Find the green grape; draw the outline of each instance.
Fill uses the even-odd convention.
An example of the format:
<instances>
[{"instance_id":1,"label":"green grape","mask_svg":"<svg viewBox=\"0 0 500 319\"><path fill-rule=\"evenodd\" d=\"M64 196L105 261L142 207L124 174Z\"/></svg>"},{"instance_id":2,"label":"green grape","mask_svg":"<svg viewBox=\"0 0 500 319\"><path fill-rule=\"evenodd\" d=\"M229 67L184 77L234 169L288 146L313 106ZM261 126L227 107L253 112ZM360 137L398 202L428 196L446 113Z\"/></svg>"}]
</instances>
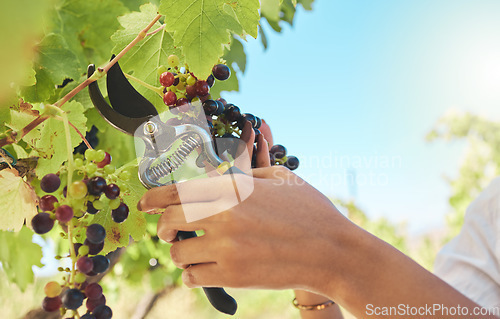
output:
<instances>
[{"instance_id":1,"label":"green grape","mask_svg":"<svg viewBox=\"0 0 500 319\"><path fill-rule=\"evenodd\" d=\"M88 255L89 251L89 246L85 245L81 245L83 246L80 246L78 250L78 254L79 256L83 256Z\"/></svg>"},{"instance_id":2,"label":"green grape","mask_svg":"<svg viewBox=\"0 0 500 319\"><path fill-rule=\"evenodd\" d=\"M187 85L194 85L196 82L197 81L196 78L191 75L189 75L186 80Z\"/></svg>"},{"instance_id":3,"label":"green grape","mask_svg":"<svg viewBox=\"0 0 500 319\"><path fill-rule=\"evenodd\" d=\"M131 176L131 173L127 170L122 171L119 175L120 179L124 180L122 181L126 181L130 180Z\"/></svg>"},{"instance_id":4,"label":"green grape","mask_svg":"<svg viewBox=\"0 0 500 319\"><path fill-rule=\"evenodd\" d=\"M70 199L70 205L73 209L76 217L77 216L78 218L77 213L80 212L84 207L84 205L86 200L82 197L83 198L74 198Z\"/></svg>"},{"instance_id":5,"label":"green grape","mask_svg":"<svg viewBox=\"0 0 500 319\"><path fill-rule=\"evenodd\" d=\"M103 202L99 200L97 200L93 202L92 203L95 209L99 210L104 209L105 206Z\"/></svg>"},{"instance_id":6,"label":"green grape","mask_svg":"<svg viewBox=\"0 0 500 319\"><path fill-rule=\"evenodd\" d=\"M104 172L107 174L112 174L114 173L116 169L114 165L109 164L105 166L104 167Z\"/></svg>"},{"instance_id":7,"label":"green grape","mask_svg":"<svg viewBox=\"0 0 500 319\"><path fill-rule=\"evenodd\" d=\"M84 162L83 161L81 158L76 158L74 161L74 163L75 167L79 168L83 167Z\"/></svg>"},{"instance_id":8,"label":"green grape","mask_svg":"<svg viewBox=\"0 0 500 319\"><path fill-rule=\"evenodd\" d=\"M85 282L86 278L85 274L78 272L75 276L75 282L80 284L84 282Z\"/></svg>"},{"instance_id":9,"label":"green grape","mask_svg":"<svg viewBox=\"0 0 500 319\"><path fill-rule=\"evenodd\" d=\"M110 200L109 205L109 206L112 210L117 209L120 205L121 202L119 198L115 198L117 199Z\"/></svg>"},{"instance_id":10,"label":"green grape","mask_svg":"<svg viewBox=\"0 0 500 319\"><path fill-rule=\"evenodd\" d=\"M176 55L170 55L167 60L169 66L171 67L175 67L179 65L180 61L178 56Z\"/></svg>"},{"instance_id":11,"label":"green grape","mask_svg":"<svg viewBox=\"0 0 500 319\"><path fill-rule=\"evenodd\" d=\"M90 162L86 164L86 169L87 173L91 175L95 173L97 170L97 165L95 163L91 162Z\"/></svg>"},{"instance_id":12,"label":"green grape","mask_svg":"<svg viewBox=\"0 0 500 319\"><path fill-rule=\"evenodd\" d=\"M106 156L106 152L103 150L98 150L96 153L95 158L94 156L94 161L96 162L100 162L104 160Z\"/></svg>"},{"instance_id":13,"label":"green grape","mask_svg":"<svg viewBox=\"0 0 500 319\"><path fill-rule=\"evenodd\" d=\"M172 86L168 88L168 90L173 92L176 93L177 91L177 87L176 86Z\"/></svg>"},{"instance_id":14,"label":"green grape","mask_svg":"<svg viewBox=\"0 0 500 319\"><path fill-rule=\"evenodd\" d=\"M220 127L222 128L217 129L217 133L219 136L223 136L224 135L226 131L224 127Z\"/></svg>"},{"instance_id":15,"label":"green grape","mask_svg":"<svg viewBox=\"0 0 500 319\"><path fill-rule=\"evenodd\" d=\"M88 161L92 161L95 160L96 152L95 150L91 149L87 149L85 152L85 157Z\"/></svg>"},{"instance_id":16,"label":"green grape","mask_svg":"<svg viewBox=\"0 0 500 319\"><path fill-rule=\"evenodd\" d=\"M85 197L87 193L87 188L86 184L82 181L74 181L68 188L68 192L69 196L74 198L77 199L81 199Z\"/></svg>"},{"instance_id":17,"label":"green grape","mask_svg":"<svg viewBox=\"0 0 500 319\"><path fill-rule=\"evenodd\" d=\"M159 76L165 72L167 72L167 67L163 65L162 65L158 67L157 71L157 75Z\"/></svg>"},{"instance_id":18,"label":"green grape","mask_svg":"<svg viewBox=\"0 0 500 319\"><path fill-rule=\"evenodd\" d=\"M58 283L54 281L51 281L46 284L44 288L44 291L47 297L52 298L54 298L58 296L62 291L61 285Z\"/></svg>"}]
</instances>

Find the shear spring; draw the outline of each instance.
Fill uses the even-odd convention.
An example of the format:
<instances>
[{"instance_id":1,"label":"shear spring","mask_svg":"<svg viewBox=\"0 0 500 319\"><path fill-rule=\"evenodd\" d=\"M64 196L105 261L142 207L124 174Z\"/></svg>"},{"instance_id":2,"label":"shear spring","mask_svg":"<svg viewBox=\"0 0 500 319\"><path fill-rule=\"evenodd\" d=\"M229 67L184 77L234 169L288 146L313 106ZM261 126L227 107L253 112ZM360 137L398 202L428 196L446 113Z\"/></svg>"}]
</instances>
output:
<instances>
[{"instance_id":1,"label":"shear spring","mask_svg":"<svg viewBox=\"0 0 500 319\"><path fill-rule=\"evenodd\" d=\"M147 168L147 175L155 182L164 177L172 173L180 167L184 162L191 152L192 152L201 144L195 137L191 136L183 142L183 143L173 154L169 156L158 164L153 167Z\"/></svg>"}]
</instances>

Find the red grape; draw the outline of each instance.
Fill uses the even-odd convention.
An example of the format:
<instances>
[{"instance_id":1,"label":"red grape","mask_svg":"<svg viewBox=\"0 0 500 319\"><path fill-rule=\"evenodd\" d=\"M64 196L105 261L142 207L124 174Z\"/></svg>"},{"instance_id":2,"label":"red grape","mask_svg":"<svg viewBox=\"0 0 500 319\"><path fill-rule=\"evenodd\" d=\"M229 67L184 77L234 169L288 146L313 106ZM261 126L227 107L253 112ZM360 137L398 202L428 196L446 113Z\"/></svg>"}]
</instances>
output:
<instances>
[{"instance_id":1,"label":"red grape","mask_svg":"<svg viewBox=\"0 0 500 319\"><path fill-rule=\"evenodd\" d=\"M42 179L40 183L41 188L44 192L51 193L57 190L60 186L61 182L59 178L56 174L46 174Z\"/></svg>"},{"instance_id":2,"label":"red grape","mask_svg":"<svg viewBox=\"0 0 500 319\"><path fill-rule=\"evenodd\" d=\"M174 74L170 72L165 72L161 74L160 79L160 84L165 87L168 87L174 84L175 78Z\"/></svg>"},{"instance_id":3,"label":"red grape","mask_svg":"<svg viewBox=\"0 0 500 319\"><path fill-rule=\"evenodd\" d=\"M40 199L39 204L39 206L41 210L46 211L53 211L54 209L54 203L58 202L57 198L55 196L51 195L45 195Z\"/></svg>"}]
</instances>

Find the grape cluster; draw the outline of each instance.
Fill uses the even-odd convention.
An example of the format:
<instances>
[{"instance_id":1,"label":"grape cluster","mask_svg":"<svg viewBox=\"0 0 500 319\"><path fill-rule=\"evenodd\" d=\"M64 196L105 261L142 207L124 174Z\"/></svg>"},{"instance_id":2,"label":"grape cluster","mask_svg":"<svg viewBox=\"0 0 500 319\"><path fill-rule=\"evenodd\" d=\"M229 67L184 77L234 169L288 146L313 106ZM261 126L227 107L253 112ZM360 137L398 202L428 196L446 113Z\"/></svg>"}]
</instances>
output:
<instances>
[{"instance_id":1,"label":"grape cluster","mask_svg":"<svg viewBox=\"0 0 500 319\"><path fill-rule=\"evenodd\" d=\"M61 189L61 178L55 174L47 174L41 179L40 188L47 194L41 197L39 201L40 212L32 219L31 224L34 231L38 234L45 234L54 228L55 224L59 223L64 231L60 234L71 241L72 248L68 257L72 262L72 268L58 268L66 274L63 278L63 283L49 282L45 287L46 296L42 304L43 309L49 312L61 310L61 314L68 312L74 316L86 299L87 314L80 318L88 318L106 319L112 317L112 311L106 304L106 300L102 292L102 287L96 283L88 283L87 278L106 272L111 264L107 256L99 255L103 248L106 237L106 229L98 223L92 223L93 215L106 213L102 209L107 207L111 208L111 217L115 223L123 223L129 215L129 207L120 199L120 191L127 186L114 184L120 180L127 181L130 177L129 171L121 171L118 175L116 169L111 163L111 156L102 150L86 149L85 158L75 157L74 164L77 174L81 179L72 182Z\"/></svg>"},{"instance_id":2,"label":"grape cluster","mask_svg":"<svg viewBox=\"0 0 500 319\"><path fill-rule=\"evenodd\" d=\"M179 58L175 55L170 55L168 59L169 68L163 66L159 68L159 80L164 89L163 101L168 106L171 113L180 116L182 121L176 118L170 119L167 123L172 125L176 125L186 121L187 113L190 109L190 103L197 100L201 101L207 120L208 126L213 137L228 138L238 138L246 122L250 122L255 133L255 142L261 133L259 129L263 123L260 118L249 113L243 113L238 106L229 103L223 98L212 99L210 95L210 89L214 84L216 79L220 81L225 81L230 77L231 73L229 67L222 63L215 65L212 69L212 74L205 80L200 80L192 73L190 73L187 66L182 68L179 67ZM271 165L283 165L291 170L295 170L299 165L299 161L297 157L293 156L287 156L285 148L281 145L275 145L270 151L270 155ZM254 148L252 163L252 167L255 167L256 157L256 148ZM220 149L218 153L224 153Z\"/></svg>"}]
</instances>

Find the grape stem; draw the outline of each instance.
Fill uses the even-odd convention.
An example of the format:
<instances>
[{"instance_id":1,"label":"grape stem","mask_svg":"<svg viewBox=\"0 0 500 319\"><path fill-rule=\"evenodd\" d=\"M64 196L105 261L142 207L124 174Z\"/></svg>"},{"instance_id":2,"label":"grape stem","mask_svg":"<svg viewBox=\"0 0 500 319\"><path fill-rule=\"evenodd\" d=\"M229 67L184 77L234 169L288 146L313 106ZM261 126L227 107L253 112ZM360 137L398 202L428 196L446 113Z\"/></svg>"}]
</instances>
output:
<instances>
[{"instance_id":1,"label":"grape stem","mask_svg":"<svg viewBox=\"0 0 500 319\"><path fill-rule=\"evenodd\" d=\"M96 70L93 75L85 80L54 104L56 106L60 108L61 106L90 84L98 79L103 77L114 64L134 46L148 35L148 32L161 17L162 15L158 14L143 30L139 32L135 39L130 42L124 49L103 67ZM46 115L39 116L21 130L20 137L17 132L15 132L0 140L0 147L18 142L18 138L21 139L32 130L51 116ZM150 33L154 34L158 32L161 28L160 28Z\"/></svg>"},{"instance_id":2,"label":"grape stem","mask_svg":"<svg viewBox=\"0 0 500 319\"><path fill-rule=\"evenodd\" d=\"M93 149L89 142L88 141L85 137L75 125L70 122L72 121L68 121L68 123L76 132L81 138L85 144L89 149ZM64 121L64 119L63 118L58 116L54 116L55 119L62 121Z\"/></svg>"},{"instance_id":3,"label":"grape stem","mask_svg":"<svg viewBox=\"0 0 500 319\"><path fill-rule=\"evenodd\" d=\"M155 30L151 32L146 34L146 36L148 36L153 35L157 33L165 28L165 24L164 24Z\"/></svg>"},{"instance_id":4,"label":"grape stem","mask_svg":"<svg viewBox=\"0 0 500 319\"><path fill-rule=\"evenodd\" d=\"M124 73L126 77L140 84L148 89L149 89L160 95L160 97L163 97L163 91L162 87L155 87L133 76L126 73Z\"/></svg>"}]
</instances>

